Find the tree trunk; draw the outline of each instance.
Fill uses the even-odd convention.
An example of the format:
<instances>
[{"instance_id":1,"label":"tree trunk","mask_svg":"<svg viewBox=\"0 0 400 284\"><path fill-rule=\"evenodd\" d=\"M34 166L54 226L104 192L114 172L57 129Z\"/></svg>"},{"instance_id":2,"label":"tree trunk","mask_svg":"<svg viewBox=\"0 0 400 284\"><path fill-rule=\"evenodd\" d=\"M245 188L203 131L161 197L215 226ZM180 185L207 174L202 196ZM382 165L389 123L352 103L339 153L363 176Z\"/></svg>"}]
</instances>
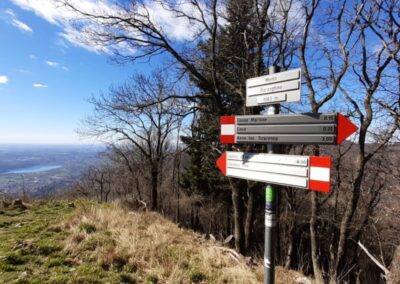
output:
<instances>
[{"instance_id":1,"label":"tree trunk","mask_svg":"<svg viewBox=\"0 0 400 284\"><path fill-rule=\"evenodd\" d=\"M179 186L178 184L177 193L177 199L176 214L176 223L179 223L180 219L180 191Z\"/></svg>"},{"instance_id":2,"label":"tree trunk","mask_svg":"<svg viewBox=\"0 0 400 284\"><path fill-rule=\"evenodd\" d=\"M243 215L243 210L242 191L241 191L239 186L235 185L232 181L230 181L232 192L232 200L234 212L234 230L235 244L235 248L238 252L243 254L244 250L244 236Z\"/></svg>"},{"instance_id":3,"label":"tree trunk","mask_svg":"<svg viewBox=\"0 0 400 284\"><path fill-rule=\"evenodd\" d=\"M285 258L285 268L288 269L291 267L292 261L293 245L294 233L294 229L295 225L291 225L291 227L289 231L288 242Z\"/></svg>"},{"instance_id":4,"label":"tree trunk","mask_svg":"<svg viewBox=\"0 0 400 284\"><path fill-rule=\"evenodd\" d=\"M155 165L152 167L151 188L151 210L153 211L157 210L158 206L157 200L158 198L158 174L159 174L157 165Z\"/></svg>"},{"instance_id":5,"label":"tree trunk","mask_svg":"<svg viewBox=\"0 0 400 284\"><path fill-rule=\"evenodd\" d=\"M229 236L232 234L231 223L231 213L230 206L226 206L226 235Z\"/></svg>"},{"instance_id":6,"label":"tree trunk","mask_svg":"<svg viewBox=\"0 0 400 284\"><path fill-rule=\"evenodd\" d=\"M310 227L311 249L312 264L313 266L314 276L317 284L323 284L324 282L321 266L320 267L319 260L318 248L317 233L316 227L317 219L317 195L315 191L311 191L311 210Z\"/></svg>"},{"instance_id":7,"label":"tree trunk","mask_svg":"<svg viewBox=\"0 0 400 284\"><path fill-rule=\"evenodd\" d=\"M247 208L245 224L245 229L244 234L245 232L245 247L246 253L249 253L250 247L252 243L253 224L254 222L254 204L255 194L254 192L255 188L250 188L249 193L249 195L247 203Z\"/></svg>"},{"instance_id":8,"label":"tree trunk","mask_svg":"<svg viewBox=\"0 0 400 284\"><path fill-rule=\"evenodd\" d=\"M340 224L339 238L335 265L333 273L335 274L330 277L335 277L334 281L337 281L336 276L340 274L340 270L342 266L344 253L346 249L346 242L348 238L348 231L349 225L357 208L357 206L360 195L362 179L364 175L364 166L365 168L364 155L360 152L356 164L356 177L352 186L349 199L346 205L346 208Z\"/></svg>"},{"instance_id":9,"label":"tree trunk","mask_svg":"<svg viewBox=\"0 0 400 284\"><path fill-rule=\"evenodd\" d=\"M400 283L400 245L398 245L394 253L390 267L390 273L388 281L387 279L387 284L396 284Z\"/></svg>"},{"instance_id":10,"label":"tree trunk","mask_svg":"<svg viewBox=\"0 0 400 284\"><path fill-rule=\"evenodd\" d=\"M142 201L143 200L142 197L140 189L139 179L138 177L134 178L136 179L136 191L138 195L138 199Z\"/></svg>"}]
</instances>

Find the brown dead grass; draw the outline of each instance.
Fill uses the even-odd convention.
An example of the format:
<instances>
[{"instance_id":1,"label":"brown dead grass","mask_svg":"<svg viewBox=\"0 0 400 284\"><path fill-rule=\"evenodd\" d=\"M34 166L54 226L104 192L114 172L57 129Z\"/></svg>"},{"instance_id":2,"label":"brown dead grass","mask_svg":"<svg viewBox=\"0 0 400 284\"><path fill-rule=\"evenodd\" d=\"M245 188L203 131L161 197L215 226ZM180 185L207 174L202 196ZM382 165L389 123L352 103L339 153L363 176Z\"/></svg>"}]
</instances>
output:
<instances>
[{"instance_id":1,"label":"brown dead grass","mask_svg":"<svg viewBox=\"0 0 400 284\"><path fill-rule=\"evenodd\" d=\"M66 250L78 261L90 261L96 263L105 270L110 269L132 273L140 283L148 281L149 277L156 277L159 283L234 283L240 284L262 283L263 271L262 265L249 267L243 258L232 250L221 246L213 242L203 240L199 234L180 228L175 224L163 218L158 213L134 212L121 208L116 204L109 206L92 205L88 206L79 206L73 216L65 221L63 225L71 233L65 242ZM302 275L299 273L277 268L277 284L284 284L293 283L294 279Z\"/></svg>"}]
</instances>

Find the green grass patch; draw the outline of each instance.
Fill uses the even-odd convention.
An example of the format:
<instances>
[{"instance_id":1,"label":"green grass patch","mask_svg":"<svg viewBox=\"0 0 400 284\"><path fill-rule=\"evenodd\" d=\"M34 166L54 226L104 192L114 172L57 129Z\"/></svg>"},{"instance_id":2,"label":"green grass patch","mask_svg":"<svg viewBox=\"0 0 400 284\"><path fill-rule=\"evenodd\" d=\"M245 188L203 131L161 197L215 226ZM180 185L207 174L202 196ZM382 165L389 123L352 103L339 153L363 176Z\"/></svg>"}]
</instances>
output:
<instances>
[{"instance_id":1,"label":"green grass patch","mask_svg":"<svg viewBox=\"0 0 400 284\"><path fill-rule=\"evenodd\" d=\"M46 264L47 267L50 268L54 267L61 266L65 265L66 263L65 257L57 257L55 258L49 259L47 263Z\"/></svg>"},{"instance_id":2,"label":"green grass patch","mask_svg":"<svg viewBox=\"0 0 400 284\"><path fill-rule=\"evenodd\" d=\"M79 225L79 229L82 231L88 233L86 234L91 234L96 232L96 228L93 224L87 223L82 223Z\"/></svg>"},{"instance_id":3,"label":"green grass patch","mask_svg":"<svg viewBox=\"0 0 400 284\"><path fill-rule=\"evenodd\" d=\"M44 256L48 256L53 254L61 250L62 248L60 246L54 245L41 245L37 247L37 253Z\"/></svg>"},{"instance_id":4,"label":"green grass patch","mask_svg":"<svg viewBox=\"0 0 400 284\"><path fill-rule=\"evenodd\" d=\"M157 284L159 280L157 276L153 274L152 274L148 276L147 277L146 279L147 283L152 284Z\"/></svg>"},{"instance_id":5,"label":"green grass patch","mask_svg":"<svg viewBox=\"0 0 400 284\"><path fill-rule=\"evenodd\" d=\"M13 265L11 265L3 261L0 261L0 271L3 272L11 272L16 271L16 267Z\"/></svg>"},{"instance_id":6,"label":"green grass patch","mask_svg":"<svg viewBox=\"0 0 400 284\"><path fill-rule=\"evenodd\" d=\"M55 204L51 202L38 202L30 205L27 210L4 209L0 215L0 283L22 283L39 284L43 283L66 284L128 283L139 283L135 275L137 269L136 265L131 264L129 258L122 254L116 254L110 261L109 269L105 270L97 263L90 259L80 258L66 250L64 240L72 233L61 222L77 209L68 206L68 202L59 202ZM100 246L115 246L116 244L110 232L98 230L94 224L82 223L79 228L82 232L79 240L75 240L84 254ZM89 209L93 204L87 201L75 201L79 210ZM23 272L28 272L28 276L20 277Z\"/></svg>"},{"instance_id":7,"label":"green grass patch","mask_svg":"<svg viewBox=\"0 0 400 284\"><path fill-rule=\"evenodd\" d=\"M5 257L3 261L7 264L12 265L21 265L27 262L28 261L28 257L26 256L24 256L19 253L11 253Z\"/></svg>"},{"instance_id":8,"label":"green grass patch","mask_svg":"<svg viewBox=\"0 0 400 284\"><path fill-rule=\"evenodd\" d=\"M57 278L60 272L60 268L63 264L62 260L66 257L62 249L62 240L65 239L66 233L59 230L47 230L53 226L58 226L63 216L66 216L74 210L64 205L55 207L50 203L44 203L42 204L33 204L26 210L5 209L3 214L0 215L0 283L19 283L15 281L30 281L27 283L50 283L51 278ZM31 271L35 275L30 275L25 279L20 279L20 274L26 271ZM66 283L65 281L60 283Z\"/></svg>"},{"instance_id":9,"label":"green grass patch","mask_svg":"<svg viewBox=\"0 0 400 284\"><path fill-rule=\"evenodd\" d=\"M2 222L0 222L0 228L4 228L9 226L13 223L5 221L4 221Z\"/></svg>"}]
</instances>

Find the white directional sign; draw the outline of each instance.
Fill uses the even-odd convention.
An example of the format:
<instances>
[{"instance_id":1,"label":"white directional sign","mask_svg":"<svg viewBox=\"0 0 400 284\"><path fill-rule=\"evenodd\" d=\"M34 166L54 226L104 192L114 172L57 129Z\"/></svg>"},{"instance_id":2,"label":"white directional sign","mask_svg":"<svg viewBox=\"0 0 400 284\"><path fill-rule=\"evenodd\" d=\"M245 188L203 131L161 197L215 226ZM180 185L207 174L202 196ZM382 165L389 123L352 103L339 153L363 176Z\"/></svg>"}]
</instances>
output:
<instances>
[{"instance_id":1,"label":"white directional sign","mask_svg":"<svg viewBox=\"0 0 400 284\"><path fill-rule=\"evenodd\" d=\"M240 178L250 180L277 184L302 188L318 191L326 192L330 192L330 177L331 157L284 155L257 153L259 154L240 152L233 152L229 151L224 153L217 161L217 165L225 176Z\"/></svg>"},{"instance_id":2,"label":"white directional sign","mask_svg":"<svg viewBox=\"0 0 400 284\"><path fill-rule=\"evenodd\" d=\"M287 102L294 102L300 100L301 92L301 68L264 76L248 79L246 82L246 107L254 106Z\"/></svg>"}]
</instances>

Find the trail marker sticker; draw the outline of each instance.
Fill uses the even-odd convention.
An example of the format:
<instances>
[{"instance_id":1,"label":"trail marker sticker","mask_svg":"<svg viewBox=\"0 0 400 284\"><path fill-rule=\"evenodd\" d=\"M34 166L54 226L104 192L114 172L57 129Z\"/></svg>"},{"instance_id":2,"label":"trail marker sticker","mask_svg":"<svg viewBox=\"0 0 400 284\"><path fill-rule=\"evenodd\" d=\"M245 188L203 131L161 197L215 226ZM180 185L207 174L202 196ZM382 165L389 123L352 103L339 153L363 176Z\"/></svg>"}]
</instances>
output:
<instances>
[{"instance_id":1,"label":"trail marker sticker","mask_svg":"<svg viewBox=\"0 0 400 284\"><path fill-rule=\"evenodd\" d=\"M323 192L330 192L330 177L331 157L284 155L273 154L237 152L228 151L223 153L217 161L217 166L225 176L276 184L290 186Z\"/></svg>"},{"instance_id":2,"label":"trail marker sticker","mask_svg":"<svg viewBox=\"0 0 400 284\"><path fill-rule=\"evenodd\" d=\"M305 114L261 115L243 116L222 116L220 120L221 124L221 131L220 142L223 144L233 144L237 143L250 144L264 144L268 143L273 144L339 144L358 129L350 120L339 113L331 113L319 114L307 113Z\"/></svg>"},{"instance_id":3,"label":"trail marker sticker","mask_svg":"<svg viewBox=\"0 0 400 284\"><path fill-rule=\"evenodd\" d=\"M246 84L246 107L286 102L294 102L300 100L301 92L301 68L291 70L254 78L247 79Z\"/></svg>"}]
</instances>

